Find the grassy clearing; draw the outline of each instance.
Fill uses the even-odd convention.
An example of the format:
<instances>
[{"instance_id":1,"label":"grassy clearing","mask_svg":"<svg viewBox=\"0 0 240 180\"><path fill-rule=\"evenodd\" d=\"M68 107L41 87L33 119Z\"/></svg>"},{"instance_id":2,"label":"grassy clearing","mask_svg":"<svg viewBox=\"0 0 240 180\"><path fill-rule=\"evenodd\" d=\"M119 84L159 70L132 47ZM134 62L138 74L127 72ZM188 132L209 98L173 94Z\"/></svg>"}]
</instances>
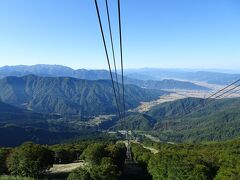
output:
<instances>
[{"instance_id":1,"label":"grassy clearing","mask_svg":"<svg viewBox=\"0 0 240 180\"><path fill-rule=\"evenodd\" d=\"M68 173L80 167L83 167L84 166L84 162L75 162L77 163L61 164L54 164L52 168L49 169L49 173L52 174L64 173Z\"/></svg>"}]
</instances>

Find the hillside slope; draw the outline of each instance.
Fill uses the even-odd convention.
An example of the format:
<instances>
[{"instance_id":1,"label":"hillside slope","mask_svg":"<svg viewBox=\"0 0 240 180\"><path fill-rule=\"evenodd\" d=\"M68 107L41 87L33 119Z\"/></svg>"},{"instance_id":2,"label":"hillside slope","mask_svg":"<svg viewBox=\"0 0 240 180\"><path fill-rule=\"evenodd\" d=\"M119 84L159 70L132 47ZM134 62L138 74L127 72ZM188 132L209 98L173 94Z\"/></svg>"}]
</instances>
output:
<instances>
[{"instance_id":1,"label":"hillside slope","mask_svg":"<svg viewBox=\"0 0 240 180\"><path fill-rule=\"evenodd\" d=\"M144 130L157 136L162 140L167 141L179 142L188 141L194 142L197 141L204 141L221 140L230 139L236 137L240 135L240 98L235 98L218 100L204 107L203 104L204 103L203 99L193 98L187 98L185 99L178 100L171 102L163 103L152 108L146 113L146 117L151 120L146 125L146 118L144 119L139 115L133 115L126 117L125 122L120 121L115 124L115 127L119 129L123 128L132 128L138 130ZM188 114L193 107L203 107L199 111L195 111ZM131 117L135 116L135 118Z\"/></svg>"},{"instance_id":2,"label":"hillside slope","mask_svg":"<svg viewBox=\"0 0 240 180\"><path fill-rule=\"evenodd\" d=\"M0 101L0 126L4 126L8 124L16 125L24 127L30 127L39 128L48 129L49 127L47 120L50 119L57 119L61 117L58 115L52 115L37 113L27 110L23 109L4 103Z\"/></svg>"},{"instance_id":3,"label":"hillside slope","mask_svg":"<svg viewBox=\"0 0 240 180\"><path fill-rule=\"evenodd\" d=\"M170 137L170 140L185 141L192 141L221 140L230 139L236 137L240 135L240 110L239 112L240 104L240 98L234 99L227 99L219 100L205 107L199 111L193 113L186 116L180 116L182 115L177 116L172 119L169 119L165 121L161 121L154 127L157 132L161 132L162 136L166 135ZM193 99L194 103L195 102L200 100Z\"/></svg>"},{"instance_id":4,"label":"hillside slope","mask_svg":"<svg viewBox=\"0 0 240 180\"><path fill-rule=\"evenodd\" d=\"M35 112L23 109L4 103L0 101L0 146L16 146L21 144L27 141L32 141L36 143L45 144L52 144L61 142L68 139L72 139L76 137L88 136L88 134L97 133L94 127L86 127L86 125L71 125L71 120L68 121L58 115L35 113Z\"/></svg>"}]
</instances>

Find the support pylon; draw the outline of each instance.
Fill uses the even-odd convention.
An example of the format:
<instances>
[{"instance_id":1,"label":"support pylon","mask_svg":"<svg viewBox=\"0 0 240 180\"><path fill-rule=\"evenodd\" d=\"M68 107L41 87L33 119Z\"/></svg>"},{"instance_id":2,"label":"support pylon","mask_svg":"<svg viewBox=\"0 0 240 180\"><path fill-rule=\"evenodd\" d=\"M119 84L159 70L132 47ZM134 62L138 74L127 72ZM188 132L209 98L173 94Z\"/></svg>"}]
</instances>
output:
<instances>
[{"instance_id":1,"label":"support pylon","mask_svg":"<svg viewBox=\"0 0 240 180\"><path fill-rule=\"evenodd\" d=\"M128 134L128 130L126 134L127 144L127 150L126 155L128 160L132 160L131 151L131 147L130 140L129 136L130 137Z\"/></svg>"}]
</instances>

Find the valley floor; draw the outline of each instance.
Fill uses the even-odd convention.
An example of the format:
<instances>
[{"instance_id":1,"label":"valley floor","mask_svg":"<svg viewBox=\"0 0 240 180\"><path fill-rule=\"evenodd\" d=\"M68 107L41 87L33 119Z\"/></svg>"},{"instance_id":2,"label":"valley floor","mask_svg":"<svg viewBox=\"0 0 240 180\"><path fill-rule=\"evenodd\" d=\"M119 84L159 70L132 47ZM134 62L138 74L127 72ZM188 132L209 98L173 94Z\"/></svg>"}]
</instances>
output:
<instances>
[{"instance_id":1,"label":"valley floor","mask_svg":"<svg viewBox=\"0 0 240 180\"><path fill-rule=\"evenodd\" d=\"M220 85L221 88L217 88L213 85L212 86L210 86L214 89L211 91L194 91L192 90L170 89L166 91L172 92L170 94L161 96L160 95L159 99L147 102L141 102L141 105L140 105L136 108L129 110L131 112L136 112L143 113L148 111L153 107L160 104L167 102L171 102L177 100L186 98L190 97L199 98L204 98L208 97L218 90L222 88ZM236 92L229 95L228 98L233 98L240 97L240 95L238 91L236 91ZM215 88L213 88L214 86Z\"/></svg>"}]
</instances>

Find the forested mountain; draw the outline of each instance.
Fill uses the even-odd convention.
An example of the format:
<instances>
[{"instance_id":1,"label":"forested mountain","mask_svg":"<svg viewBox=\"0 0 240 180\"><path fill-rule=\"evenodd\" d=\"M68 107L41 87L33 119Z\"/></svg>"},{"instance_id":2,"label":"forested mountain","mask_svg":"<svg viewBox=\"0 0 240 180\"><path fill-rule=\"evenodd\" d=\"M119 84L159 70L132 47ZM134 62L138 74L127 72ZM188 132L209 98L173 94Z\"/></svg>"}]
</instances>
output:
<instances>
[{"instance_id":1,"label":"forested mountain","mask_svg":"<svg viewBox=\"0 0 240 180\"><path fill-rule=\"evenodd\" d=\"M16 116L18 117L22 117L24 119L28 118L30 119L34 117L36 117L40 119L47 118L52 118L54 119L62 117L60 115L52 114L44 114L38 113L28 110L24 109L8 104L1 101L0 102L0 114L1 114L0 118L1 120L5 119L9 119Z\"/></svg>"},{"instance_id":2,"label":"forested mountain","mask_svg":"<svg viewBox=\"0 0 240 180\"><path fill-rule=\"evenodd\" d=\"M155 119L150 116L146 114L132 113L134 114L130 114L125 117L124 120L122 120L118 121L109 128L112 130L117 130L121 129L122 130L126 129L139 130L148 131L152 131L154 126L156 123L157 122L156 119Z\"/></svg>"},{"instance_id":3,"label":"forested mountain","mask_svg":"<svg viewBox=\"0 0 240 180\"><path fill-rule=\"evenodd\" d=\"M190 141L224 140L239 136L240 134L240 113L239 109L240 105L240 99L236 98L217 100L204 107L203 105L204 103L203 99L193 98L188 98L170 102L164 103L156 106L152 108L144 115L137 114L133 114L120 121L115 124L114 128L118 129L131 128L138 130L143 130L151 132L156 136L160 137L161 140L177 142ZM198 107L202 107L199 111L195 111ZM150 119L150 121L146 121L146 119ZM188 112L193 111L192 114Z\"/></svg>"},{"instance_id":4,"label":"forested mountain","mask_svg":"<svg viewBox=\"0 0 240 180\"><path fill-rule=\"evenodd\" d=\"M47 130L49 129L49 125L47 120L55 120L61 118L61 116L60 115L52 114L44 114L38 113L24 109L19 108L2 102L0 100L0 126L4 126L9 124L24 127L28 127L41 128Z\"/></svg>"},{"instance_id":5,"label":"forested mountain","mask_svg":"<svg viewBox=\"0 0 240 180\"><path fill-rule=\"evenodd\" d=\"M164 138L167 137L171 141L206 141L219 140L230 139L236 137L240 135L240 113L239 109L240 105L240 98L234 99L228 99L218 100L209 105L204 107L199 111L193 113L186 116L182 116L181 112L190 110L184 107L184 101L182 105L173 107L172 113L173 115L165 121L161 120L156 124L154 128L157 132L162 132L158 134ZM160 109L156 109L148 113L153 115L155 111L161 111ZM199 101L199 99L193 99L195 106L200 103L195 104L196 101ZM180 113L177 117L175 112Z\"/></svg>"},{"instance_id":6,"label":"forested mountain","mask_svg":"<svg viewBox=\"0 0 240 180\"><path fill-rule=\"evenodd\" d=\"M75 70L68 67L57 65L42 65L26 66L21 65L17 66L5 66L0 68L0 78L3 78L9 76L24 76L32 74L39 76L50 77L72 77L80 79L93 80L103 80L110 79L109 71L105 70L91 70L81 69ZM208 90L208 88L194 84L195 83L173 80L160 80L162 81L146 80L149 78L144 78L139 73L137 78L133 78L126 76L125 77L125 83L127 84L131 84L150 89L175 89L198 90ZM121 79L120 75L118 79ZM115 78L115 73L113 77ZM143 80L140 78L141 76Z\"/></svg>"},{"instance_id":7,"label":"forested mountain","mask_svg":"<svg viewBox=\"0 0 240 180\"><path fill-rule=\"evenodd\" d=\"M1 114L6 113L6 114L9 113L16 113L17 114L24 113L24 110L10 105L2 102L0 100L0 112ZM25 110L26 112L28 111L26 110ZM1 115L0 118L2 117Z\"/></svg>"},{"instance_id":8,"label":"forested mountain","mask_svg":"<svg viewBox=\"0 0 240 180\"><path fill-rule=\"evenodd\" d=\"M36 112L47 113L56 113L64 115L71 115L90 116L102 114L116 113L116 106L111 81L107 80L102 80L94 81L60 77L40 77L32 75L21 77L7 77L0 80L0 99L4 102L17 106L33 110ZM126 109L137 107L142 101L150 101L155 99L167 92L165 92L158 90L143 89L133 85L126 85Z\"/></svg>"},{"instance_id":9,"label":"forested mountain","mask_svg":"<svg viewBox=\"0 0 240 180\"><path fill-rule=\"evenodd\" d=\"M30 141L37 143L44 144L53 144L62 142L63 140L72 139L77 136L80 137L81 133L82 132L76 133L78 132L55 132L37 128L29 127L22 127L14 125L6 125L4 126L0 126L0 146L6 147L10 147L19 145L25 142Z\"/></svg>"},{"instance_id":10,"label":"forested mountain","mask_svg":"<svg viewBox=\"0 0 240 180\"><path fill-rule=\"evenodd\" d=\"M16 146L21 144L27 141L32 141L36 143L45 144L50 144L59 143L65 140L70 139L78 138L94 134L94 132L97 133L96 128L88 126L85 124L81 125L73 124L71 123L71 119L62 117L60 115L52 114L46 114L36 113L32 111L23 109L4 103L0 101L0 146ZM81 119L74 119L80 123Z\"/></svg>"},{"instance_id":11,"label":"forested mountain","mask_svg":"<svg viewBox=\"0 0 240 180\"><path fill-rule=\"evenodd\" d=\"M133 113L129 112L124 120L107 121L99 125L99 128L115 130L120 129L128 129L145 131L159 137L161 140L179 142L190 141L222 140L240 136L240 111L239 113L240 102L240 98L221 99L211 103L203 108L204 100L197 98L187 98L171 102L167 102L153 107L145 114ZM71 99L68 93L73 93L82 92L79 83L85 83L84 87L93 87L97 86L92 96L100 99L94 100L98 103L92 103L91 106L88 106L89 110L101 112L99 110L102 103L96 101L102 100L96 92L100 89L111 89L111 84L107 81L89 81L70 78L50 78L46 78L34 76L26 76L21 78L17 77L11 77L3 79L8 84L5 88L1 88L1 98L9 98L5 101L11 101L22 107L28 107L38 111L46 111L45 106L49 108L55 108L55 105L47 102L41 102L41 106L32 102L37 102L43 95L43 99L47 99L62 103L67 99ZM83 123L79 125L81 119L65 120L58 115L50 115L37 113L27 110L23 110L13 106L0 102L0 125L3 132L15 129L20 132L32 132L33 137L35 136L33 132L38 131L46 131L49 133L75 133L79 131L88 133L97 129L95 126L91 127ZM163 92L146 90L133 86L126 91L129 93L127 100L133 99L136 103L140 103L141 92L145 98L151 99ZM196 107L203 107L198 111L188 114L186 114ZM55 98L54 93L61 97L61 100ZM62 91L55 91L55 87ZM65 110L65 115L70 115ZM75 107L81 107L78 103ZM66 106L69 104L65 103L62 105ZM134 104L129 104L129 106L134 106ZM37 109L38 106L43 108ZM21 93L20 97L17 93ZM91 96L87 94L85 97ZM83 114L75 114L80 116ZM71 88L68 87L71 83ZM0 84L3 83L1 79ZM86 92L90 93L87 89Z\"/></svg>"}]
</instances>

